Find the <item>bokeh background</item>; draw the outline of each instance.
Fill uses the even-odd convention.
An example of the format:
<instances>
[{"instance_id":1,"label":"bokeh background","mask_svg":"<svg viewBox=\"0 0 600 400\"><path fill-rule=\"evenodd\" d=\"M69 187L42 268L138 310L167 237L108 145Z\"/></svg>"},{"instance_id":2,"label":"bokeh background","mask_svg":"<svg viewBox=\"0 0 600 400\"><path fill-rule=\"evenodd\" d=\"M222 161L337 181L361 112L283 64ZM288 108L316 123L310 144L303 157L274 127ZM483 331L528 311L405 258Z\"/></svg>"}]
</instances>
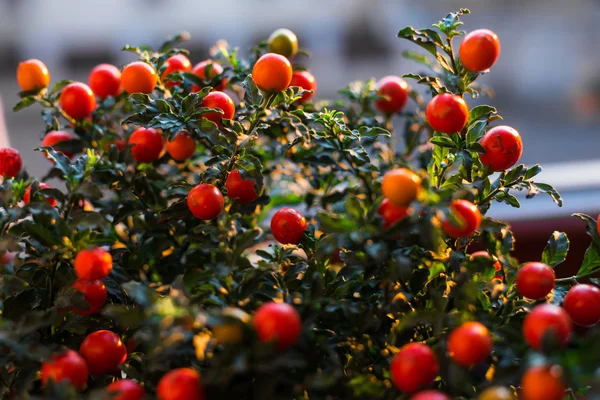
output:
<instances>
[{"instance_id":1,"label":"bokeh background","mask_svg":"<svg viewBox=\"0 0 600 400\"><path fill-rule=\"evenodd\" d=\"M189 31L192 38L188 45L193 63L208 58L208 48L221 38L246 52L253 43L265 39L275 28L288 27L298 35L301 47L309 49L313 55L307 63L318 81L318 98L335 98L338 90L351 81L412 72L419 69L401 56L404 50L422 50L395 37L403 26L427 27L450 11L463 7L470 8L472 15L464 17L464 29L490 28L499 35L502 47L500 60L481 81L495 90L493 102L507 123L520 131L524 144L523 162L527 164L541 163L546 168L540 179L556 186L565 197L565 206L560 210L546 196L523 203L523 209L516 211L502 205L494 205L491 215L511 220L520 231L521 248L539 252L553 229L564 229L578 238L576 247L587 247L581 222L567 217L573 212L600 213L600 129L600 23L600 2L591 0L330 0L112 0L92 1L70 0L0 0L0 94L11 145L19 150L30 173L40 176L48 169L48 162L33 149L39 145L44 126L36 106L15 114L11 109L18 99L15 69L20 60L39 57L50 68L53 82L66 78L86 81L90 70L99 63L107 62L120 66L132 60L132 54L119 51L124 44L157 44L171 34ZM582 249L576 249L570 264L580 263Z\"/></svg>"}]
</instances>

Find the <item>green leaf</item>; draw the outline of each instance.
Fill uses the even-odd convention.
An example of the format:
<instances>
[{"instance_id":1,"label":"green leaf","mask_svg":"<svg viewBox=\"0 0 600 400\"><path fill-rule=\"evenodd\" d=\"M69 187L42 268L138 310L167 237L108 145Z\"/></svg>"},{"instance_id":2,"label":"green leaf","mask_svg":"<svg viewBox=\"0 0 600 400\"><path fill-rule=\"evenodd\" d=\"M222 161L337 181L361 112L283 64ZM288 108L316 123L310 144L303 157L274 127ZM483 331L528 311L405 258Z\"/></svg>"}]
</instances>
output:
<instances>
[{"instance_id":1,"label":"green leaf","mask_svg":"<svg viewBox=\"0 0 600 400\"><path fill-rule=\"evenodd\" d=\"M379 136L391 137L391 133L387 130L379 127L373 127L361 126L358 132L361 137L369 138L373 138Z\"/></svg>"},{"instance_id":2,"label":"green leaf","mask_svg":"<svg viewBox=\"0 0 600 400\"><path fill-rule=\"evenodd\" d=\"M435 145L448 148L456 149L459 147L458 146L451 138L446 135L443 135L439 136L435 136L430 139L430 143L434 144Z\"/></svg>"},{"instance_id":3,"label":"green leaf","mask_svg":"<svg viewBox=\"0 0 600 400\"><path fill-rule=\"evenodd\" d=\"M397 36L401 38L409 40L425 49L433 55L437 57L436 41L441 44L441 39L438 34L431 30L420 31L412 27L407 27L401 30L400 30ZM435 34L433 35L429 34L432 32Z\"/></svg>"},{"instance_id":4,"label":"green leaf","mask_svg":"<svg viewBox=\"0 0 600 400\"><path fill-rule=\"evenodd\" d=\"M495 197L496 200L510 205L516 208L520 208L520 204L516 197L504 191L500 191Z\"/></svg>"},{"instance_id":5,"label":"green leaf","mask_svg":"<svg viewBox=\"0 0 600 400\"><path fill-rule=\"evenodd\" d=\"M176 45L184 41L185 41L189 40L191 35L187 32L183 32L171 37L161 44L159 51L160 53L164 53Z\"/></svg>"},{"instance_id":6,"label":"green leaf","mask_svg":"<svg viewBox=\"0 0 600 400\"><path fill-rule=\"evenodd\" d=\"M550 238L542 254L542 262L552 267L554 267L560 264L565 261L569 248L569 240L566 234L562 232L555 231Z\"/></svg>"},{"instance_id":7,"label":"green leaf","mask_svg":"<svg viewBox=\"0 0 600 400\"><path fill-rule=\"evenodd\" d=\"M584 259L576 275L582 275L590 272L594 270L595 268L600 266L600 250L596 244L592 243L588 248L585 253Z\"/></svg>"},{"instance_id":8,"label":"green leaf","mask_svg":"<svg viewBox=\"0 0 600 400\"><path fill-rule=\"evenodd\" d=\"M487 121L476 121L475 123L469 126L467 133L467 144L471 144L477 142L484 136L484 132L487 125Z\"/></svg>"},{"instance_id":9,"label":"green leaf","mask_svg":"<svg viewBox=\"0 0 600 400\"><path fill-rule=\"evenodd\" d=\"M19 101L13 108L13 111L18 111L31 105L37 102L37 98L34 96L28 96Z\"/></svg>"},{"instance_id":10,"label":"green leaf","mask_svg":"<svg viewBox=\"0 0 600 400\"><path fill-rule=\"evenodd\" d=\"M525 173L524 175L524 179L527 180L528 180L536 176L540 173L542 172L542 167L538 164L537 164L532 167L529 167Z\"/></svg>"},{"instance_id":11,"label":"green leaf","mask_svg":"<svg viewBox=\"0 0 600 400\"><path fill-rule=\"evenodd\" d=\"M258 107L263 101L263 96L261 92L255 84L251 74L247 76L242 85L244 89L244 100L246 104L251 106Z\"/></svg>"},{"instance_id":12,"label":"green leaf","mask_svg":"<svg viewBox=\"0 0 600 400\"><path fill-rule=\"evenodd\" d=\"M497 109L493 107L488 105L478 105L470 110L469 121L469 125L475 121L481 119L483 119L487 121L490 116L497 113Z\"/></svg>"},{"instance_id":13,"label":"green leaf","mask_svg":"<svg viewBox=\"0 0 600 400\"><path fill-rule=\"evenodd\" d=\"M550 185L549 184L536 182L537 183L533 183L533 185L543 192L551 196L552 200L560 207L562 207L563 203L562 199L559 193Z\"/></svg>"}]
</instances>

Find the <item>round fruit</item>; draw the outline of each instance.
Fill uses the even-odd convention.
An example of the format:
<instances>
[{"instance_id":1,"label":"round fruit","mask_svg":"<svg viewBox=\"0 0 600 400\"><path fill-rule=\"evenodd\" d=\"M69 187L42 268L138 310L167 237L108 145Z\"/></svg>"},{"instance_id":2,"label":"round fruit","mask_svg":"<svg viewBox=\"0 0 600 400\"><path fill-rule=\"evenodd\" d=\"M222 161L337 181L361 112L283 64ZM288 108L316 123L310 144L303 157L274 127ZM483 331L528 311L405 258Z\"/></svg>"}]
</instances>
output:
<instances>
[{"instance_id":1,"label":"round fruit","mask_svg":"<svg viewBox=\"0 0 600 400\"><path fill-rule=\"evenodd\" d=\"M568 314L559 306L544 303L534 307L531 311L525 318L523 324L523 334L527 343L533 348L537 350L542 350L542 341L546 335L552 335L556 345L560 347L564 346L569 340L571 335L572 329Z\"/></svg>"},{"instance_id":2,"label":"round fruit","mask_svg":"<svg viewBox=\"0 0 600 400\"><path fill-rule=\"evenodd\" d=\"M235 199L238 203L243 204L247 204L255 201L258 197L254 187L254 180L244 180L241 176L240 172L236 170L230 171L230 173L225 183L226 188L228 197Z\"/></svg>"},{"instance_id":3,"label":"round fruit","mask_svg":"<svg viewBox=\"0 0 600 400\"><path fill-rule=\"evenodd\" d=\"M398 207L394 205L386 198L382 202L378 209L378 213L382 218L384 222L384 228L389 228L397 222L401 220L409 214L409 209L406 207Z\"/></svg>"},{"instance_id":4,"label":"round fruit","mask_svg":"<svg viewBox=\"0 0 600 400\"><path fill-rule=\"evenodd\" d=\"M269 92L280 92L286 89L289 85L291 81L293 72L292 67L288 59L281 55L273 53L267 53L258 59L253 68L252 75L255 83L261 90Z\"/></svg>"},{"instance_id":5,"label":"round fruit","mask_svg":"<svg viewBox=\"0 0 600 400\"><path fill-rule=\"evenodd\" d=\"M449 210L454 220L447 218L442 222L442 228L447 235L453 238L461 238L470 236L473 233L479 228L481 221L481 214L477 206L470 202L465 200L454 200L450 205Z\"/></svg>"},{"instance_id":6,"label":"round fruit","mask_svg":"<svg viewBox=\"0 0 600 400\"><path fill-rule=\"evenodd\" d=\"M280 244L298 244L304 236L304 232L307 228L308 225L306 220L300 212L291 208L282 208L273 215L270 226L274 237Z\"/></svg>"},{"instance_id":7,"label":"round fruit","mask_svg":"<svg viewBox=\"0 0 600 400\"><path fill-rule=\"evenodd\" d=\"M298 86L305 90L311 90L313 93L307 93L303 94L301 98L296 102L301 103L305 103L312 99L312 98L316 92L317 86L316 81L314 77L310 72L306 71L295 71L292 75L292 79L289 86Z\"/></svg>"},{"instance_id":8,"label":"round fruit","mask_svg":"<svg viewBox=\"0 0 600 400\"><path fill-rule=\"evenodd\" d=\"M121 71L116 66L109 64L101 64L93 68L88 77L88 85L96 96L101 99L104 99L111 96L115 97L120 93L121 87Z\"/></svg>"},{"instance_id":9,"label":"round fruit","mask_svg":"<svg viewBox=\"0 0 600 400\"><path fill-rule=\"evenodd\" d=\"M298 49L298 40L296 36L293 32L288 29L283 28L275 30L269 37L268 40L269 52L279 54L285 57L290 58L294 57L297 53Z\"/></svg>"},{"instance_id":10,"label":"round fruit","mask_svg":"<svg viewBox=\"0 0 600 400\"><path fill-rule=\"evenodd\" d=\"M410 343L400 348L399 352L395 355L391 362L390 369L392 380L397 389L408 394L412 394L417 392L423 387L431 385L438 373L439 367L435 354L428 346L420 343Z\"/></svg>"},{"instance_id":11,"label":"round fruit","mask_svg":"<svg viewBox=\"0 0 600 400\"><path fill-rule=\"evenodd\" d=\"M50 74L45 64L39 60L35 59L32 59L19 63L17 70L17 81L22 91L38 91L48 86L50 82Z\"/></svg>"},{"instance_id":12,"label":"round fruit","mask_svg":"<svg viewBox=\"0 0 600 400\"><path fill-rule=\"evenodd\" d=\"M554 287L555 281L554 269L545 264L537 262L532 262L524 265L518 270L516 281L516 286L517 290L520 295L529 299L536 300L544 298L549 294Z\"/></svg>"},{"instance_id":13,"label":"round fruit","mask_svg":"<svg viewBox=\"0 0 600 400\"><path fill-rule=\"evenodd\" d=\"M513 128L506 126L499 126L491 129L481 138L480 143L485 150L485 154L480 155L480 159L483 164L487 165L495 171L503 171L515 165L519 159L522 153L522 142L519 133Z\"/></svg>"},{"instance_id":14,"label":"round fruit","mask_svg":"<svg viewBox=\"0 0 600 400\"><path fill-rule=\"evenodd\" d=\"M96 109L96 102L94 94L88 85L80 82L75 82L69 84L63 88L60 97L60 106L64 112L72 118L77 120L86 118Z\"/></svg>"},{"instance_id":15,"label":"round fruit","mask_svg":"<svg viewBox=\"0 0 600 400\"><path fill-rule=\"evenodd\" d=\"M158 400L203 400L205 399L200 376L196 371L190 368L179 368L171 371L164 375L160 380L157 387L157 392Z\"/></svg>"},{"instance_id":16,"label":"round fruit","mask_svg":"<svg viewBox=\"0 0 600 400\"><path fill-rule=\"evenodd\" d=\"M193 73L203 80L207 80L211 79L215 76L223 73L223 68L220 64L215 61L209 60L205 60L195 65L191 72ZM218 91L223 91L227 84L227 79L223 79L214 89ZM201 89L197 85L193 85L191 91L196 92ZM210 72L206 75L207 65L211 66Z\"/></svg>"},{"instance_id":17,"label":"round fruit","mask_svg":"<svg viewBox=\"0 0 600 400\"><path fill-rule=\"evenodd\" d=\"M30 203L31 193L31 186L32 185L28 186L24 194L23 199L24 204L26 205ZM51 197L45 197L46 202L52 207L56 206L57 202L57 200ZM50 189L52 188L49 184L42 182L40 183L39 184L39 188L42 189Z\"/></svg>"},{"instance_id":18,"label":"round fruit","mask_svg":"<svg viewBox=\"0 0 600 400\"><path fill-rule=\"evenodd\" d=\"M211 184L199 184L190 190L187 199L187 203L190 210L195 217L202 220L207 221L213 220L219 216L223 210L224 206L224 199L222 194L217 187Z\"/></svg>"},{"instance_id":19,"label":"round fruit","mask_svg":"<svg viewBox=\"0 0 600 400\"><path fill-rule=\"evenodd\" d=\"M154 89L158 80L157 74L154 68L150 65L141 61L136 61L129 64L123 69L121 77L121 83L124 90L129 94L136 93L141 93L150 94Z\"/></svg>"},{"instance_id":20,"label":"round fruit","mask_svg":"<svg viewBox=\"0 0 600 400\"><path fill-rule=\"evenodd\" d=\"M46 134L41 143L41 147L52 147L57 144L62 142L67 141L73 140L73 136L71 133L63 131L51 131ZM73 156L73 153L69 151L62 151L63 154L69 158Z\"/></svg>"},{"instance_id":21,"label":"round fruit","mask_svg":"<svg viewBox=\"0 0 600 400\"><path fill-rule=\"evenodd\" d=\"M99 280L89 281L78 279L72 285L73 288L84 294L86 300L89 306L87 310L71 307L71 310L78 315L92 315L99 311L105 304L107 297L107 291L105 285Z\"/></svg>"},{"instance_id":22,"label":"round fruit","mask_svg":"<svg viewBox=\"0 0 600 400\"><path fill-rule=\"evenodd\" d=\"M495 387L490 387L486 389L478 396L477 400L516 400L515 395L514 397L513 391L505 387L499 386L493 386Z\"/></svg>"},{"instance_id":23,"label":"round fruit","mask_svg":"<svg viewBox=\"0 0 600 400\"><path fill-rule=\"evenodd\" d=\"M478 29L467 34L463 39L460 46L459 51L460 60L465 67L471 71L476 72L481 72L490 68L496 61L500 53L500 43L497 35L492 31L485 29Z\"/></svg>"},{"instance_id":24,"label":"round fruit","mask_svg":"<svg viewBox=\"0 0 600 400\"><path fill-rule=\"evenodd\" d=\"M108 275L112 269L112 257L110 253L102 248L97 247L90 250L84 249L78 252L74 263L76 276L81 279L90 281L102 279Z\"/></svg>"},{"instance_id":25,"label":"round fruit","mask_svg":"<svg viewBox=\"0 0 600 400\"><path fill-rule=\"evenodd\" d=\"M390 201L394 205L398 207L408 207L418 196L421 190L421 178L413 172L405 168L396 168L387 172L384 176L382 181L381 188L384 197Z\"/></svg>"},{"instance_id":26,"label":"round fruit","mask_svg":"<svg viewBox=\"0 0 600 400\"><path fill-rule=\"evenodd\" d=\"M108 394L112 395L111 400L142 400L145 396L145 391L139 384L132 380L128 379L123 379L114 382L106 387L105 392Z\"/></svg>"},{"instance_id":27,"label":"round fruit","mask_svg":"<svg viewBox=\"0 0 600 400\"><path fill-rule=\"evenodd\" d=\"M502 270L502 266L499 260L498 260L494 257L490 257L489 253L486 251L478 251L476 252L471 254L470 256L470 260L474 260L476 258L484 258L495 261L494 264L496 271Z\"/></svg>"},{"instance_id":28,"label":"round fruit","mask_svg":"<svg viewBox=\"0 0 600 400\"><path fill-rule=\"evenodd\" d=\"M132 145L131 150L132 156L136 161L146 163L155 161L159 158L164 146L164 142L161 134L155 128L139 128L130 135L128 143Z\"/></svg>"},{"instance_id":29,"label":"round fruit","mask_svg":"<svg viewBox=\"0 0 600 400\"><path fill-rule=\"evenodd\" d=\"M177 71L182 72L187 72L191 71L192 66L190 60L183 54L178 54L168 58L165 63L166 68L161 78L164 80L168 75ZM167 81L165 86L170 87L175 86L181 84L178 82L173 82Z\"/></svg>"},{"instance_id":30,"label":"round fruit","mask_svg":"<svg viewBox=\"0 0 600 400\"><path fill-rule=\"evenodd\" d=\"M195 141L193 137L184 132L179 132L174 138L173 140L167 140L166 147L167 152L171 155L172 158L178 161L183 161L193 156L196 149L196 145Z\"/></svg>"},{"instance_id":31,"label":"round fruit","mask_svg":"<svg viewBox=\"0 0 600 400\"><path fill-rule=\"evenodd\" d=\"M217 91L213 91L204 97L201 107L213 108L222 110L223 114L216 112L210 112L201 115L211 121L219 125L222 119L232 119L234 115L235 111L235 106L232 99L224 92Z\"/></svg>"},{"instance_id":32,"label":"round fruit","mask_svg":"<svg viewBox=\"0 0 600 400\"><path fill-rule=\"evenodd\" d=\"M423 391L416 394L409 399L411 400L451 400L451 398L445 394L441 392L434 390L426 390L428 391Z\"/></svg>"},{"instance_id":33,"label":"round fruit","mask_svg":"<svg viewBox=\"0 0 600 400\"><path fill-rule=\"evenodd\" d=\"M564 398L566 389L562 379L562 371L560 367L556 366L545 366L535 366L531 367L526 371L521 380L521 392L519 398L523 400L561 400Z\"/></svg>"},{"instance_id":34,"label":"round fruit","mask_svg":"<svg viewBox=\"0 0 600 400\"><path fill-rule=\"evenodd\" d=\"M3 176L5 178L12 178L16 177L19 173L22 167L22 160L20 154L16 149L10 148L0 148L0 176Z\"/></svg>"},{"instance_id":35,"label":"round fruit","mask_svg":"<svg viewBox=\"0 0 600 400\"><path fill-rule=\"evenodd\" d=\"M280 303L270 302L262 305L256 312L253 319L253 325L256 331L258 338L261 342L275 342L278 349L282 350L290 347L296 343L300 335L301 331L302 323L299 315L293 307L287 303Z\"/></svg>"},{"instance_id":36,"label":"round fruit","mask_svg":"<svg viewBox=\"0 0 600 400\"><path fill-rule=\"evenodd\" d=\"M458 364L465 367L469 367L481 363L487 359L492 349L492 342L490 334L487 328L482 323L471 321L463 324L451 332L448 339L448 351L452 359Z\"/></svg>"},{"instance_id":37,"label":"round fruit","mask_svg":"<svg viewBox=\"0 0 600 400\"><path fill-rule=\"evenodd\" d=\"M570 289L564 299L563 307L569 316L572 322L578 325L587 327L592 326L600 322L600 288L589 284L577 284Z\"/></svg>"},{"instance_id":38,"label":"round fruit","mask_svg":"<svg viewBox=\"0 0 600 400\"><path fill-rule=\"evenodd\" d=\"M52 356L52 361L47 361L42 364L41 371L41 376L42 384L45 385L51 380L57 383L63 381L67 381L79 391L85 387L88 377L88 367L86 361L76 352L72 350L67 350L65 353Z\"/></svg>"},{"instance_id":39,"label":"round fruit","mask_svg":"<svg viewBox=\"0 0 600 400\"><path fill-rule=\"evenodd\" d=\"M448 93L444 93L434 96L428 104L426 110L427 119L431 127L436 131L449 134L460 132L467 124L469 117L469 110L466 102L462 97Z\"/></svg>"},{"instance_id":40,"label":"round fruit","mask_svg":"<svg viewBox=\"0 0 600 400\"><path fill-rule=\"evenodd\" d=\"M95 376L99 376L108 373L118 371L118 366L126 361L127 355L126 347L119 337L114 332L107 330L101 330L90 333L83 341L80 347L80 354L86 359L88 366L90 375Z\"/></svg>"},{"instance_id":41,"label":"round fruit","mask_svg":"<svg viewBox=\"0 0 600 400\"><path fill-rule=\"evenodd\" d=\"M409 94L409 89L408 84L404 80L397 76L386 76L378 81L377 86L377 94L382 97L378 98L374 103L376 108L381 112L385 114L391 114L399 112L404 108L407 102Z\"/></svg>"}]
</instances>

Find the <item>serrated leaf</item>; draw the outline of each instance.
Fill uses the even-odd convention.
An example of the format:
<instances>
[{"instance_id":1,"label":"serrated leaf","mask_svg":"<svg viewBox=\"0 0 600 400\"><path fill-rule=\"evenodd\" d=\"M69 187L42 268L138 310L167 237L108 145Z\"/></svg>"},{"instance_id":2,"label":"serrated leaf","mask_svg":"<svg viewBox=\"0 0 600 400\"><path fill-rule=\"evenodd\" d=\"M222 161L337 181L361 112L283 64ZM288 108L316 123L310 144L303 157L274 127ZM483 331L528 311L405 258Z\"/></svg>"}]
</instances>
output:
<instances>
[{"instance_id":1,"label":"serrated leaf","mask_svg":"<svg viewBox=\"0 0 600 400\"><path fill-rule=\"evenodd\" d=\"M250 73L246 78L242 84L244 91L244 100L246 104L251 106L258 107L263 101L263 96L261 92L254 82L252 75Z\"/></svg>"}]
</instances>

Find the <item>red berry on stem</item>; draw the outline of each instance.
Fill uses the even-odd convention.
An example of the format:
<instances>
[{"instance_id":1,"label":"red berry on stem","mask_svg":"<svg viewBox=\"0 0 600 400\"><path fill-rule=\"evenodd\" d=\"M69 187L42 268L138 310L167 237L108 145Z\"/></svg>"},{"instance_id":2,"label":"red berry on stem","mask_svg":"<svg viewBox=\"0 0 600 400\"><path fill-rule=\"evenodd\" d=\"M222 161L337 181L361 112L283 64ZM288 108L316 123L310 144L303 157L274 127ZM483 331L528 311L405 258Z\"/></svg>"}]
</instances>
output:
<instances>
[{"instance_id":1,"label":"red berry on stem","mask_svg":"<svg viewBox=\"0 0 600 400\"><path fill-rule=\"evenodd\" d=\"M375 100L375 107L381 112L387 114L398 113L404 108L407 102L409 94L409 86L403 79L397 76L386 76L378 81L377 86L378 87L377 94L382 97Z\"/></svg>"},{"instance_id":2,"label":"red berry on stem","mask_svg":"<svg viewBox=\"0 0 600 400\"><path fill-rule=\"evenodd\" d=\"M177 71L182 72L187 72L191 71L192 66L190 60L183 54L178 54L168 58L165 62L166 67L161 79L165 80L168 75L173 73ZM179 86L180 82L165 81L165 85L168 87Z\"/></svg>"},{"instance_id":3,"label":"red berry on stem","mask_svg":"<svg viewBox=\"0 0 600 400\"><path fill-rule=\"evenodd\" d=\"M275 341L277 348L281 350L288 348L297 342L300 335L302 323L300 317L294 308L290 305L286 303L280 303L271 302L263 304L257 311L253 319L253 325L260 341L265 342Z\"/></svg>"},{"instance_id":4,"label":"red berry on stem","mask_svg":"<svg viewBox=\"0 0 600 400\"><path fill-rule=\"evenodd\" d=\"M481 72L490 68L496 61L500 53L500 43L497 35L492 31L485 29L478 29L467 34L463 39L460 46L459 51L460 60L465 67L471 71L476 72Z\"/></svg>"},{"instance_id":5,"label":"red berry on stem","mask_svg":"<svg viewBox=\"0 0 600 400\"><path fill-rule=\"evenodd\" d=\"M41 371L41 379L44 386L51 380L57 383L64 381L68 381L73 386L80 391L85 387L88 377L88 366L84 358L79 355L78 353L72 350L68 350L64 353L59 355L53 355L51 361L47 361L42 364Z\"/></svg>"},{"instance_id":6,"label":"red berry on stem","mask_svg":"<svg viewBox=\"0 0 600 400\"><path fill-rule=\"evenodd\" d=\"M116 381L106 387L105 392L108 394L112 395L111 400L142 400L145 396L145 391L139 384L132 380L128 379L122 379L117 381Z\"/></svg>"},{"instance_id":7,"label":"red berry on stem","mask_svg":"<svg viewBox=\"0 0 600 400\"><path fill-rule=\"evenodd\" d=\"M187 203L190 210L195 217L202 220L207 221L213 220L219 216L223 210L224 206L224 199L222 194L217 187L211 184L199 184L190 190L187 199Z\"/></svg>"},{"instance_id":8,"label":"red berry on stem","mask_svg":"<svg viewBox=\"0 0 600 400\"><path fill-rule=\"evenodd\" d=\"M97 376L118 371L118 366L126 361L127 355L127 351L125 346L117 334L108 330L100 330L91 333L81 342L80 353L86 360L88 365L90 375Z\"/></svg>"},{"instance_id":9,"label":"red berry on stem","mask_svg":"<svg viewBox=\"0 0 600 400\"><path fill-rule=\"evenodd\" d=\"M572 326L568 314L559 306L544 303L534 307L525 318L523 324L523 334L527 343L533 348L538 351L542 349L542 340L547 335L552 335L556 345L563 347L569 341L572 331Z\"/></svg>"},{"instance_id":10,"label":"red berry on stem","mask_svg":"<svg viewBox=\"0 0 600 400\"><path fill-rule=\"evenodd\" d=\"M64 87L60 96L60 106L64 112L72 118L77 120L85 118L91 114L96 109L96 102L94 94L88 85L80 82L74 82Z\"/></svg>"},{"instance_id":11,"label":"red berry on stem","mask_svg":"<svg viewBox=\"0 0 600 400\"><path fill-rule=\"evenodd\" d=\"M41 147L52 147L57 144L62 142L69 141L74 139L72 134L68 132L62 131L51 131L46 134L41 143ZM62 151L65 156L69 157L69 158L73 156L73 153L69 151Z\"/></svg>"},{"instance_id":12,"label":"red berry on stem","mask_svg":"<svg viewBox=\"0 0 600 400\"><path fill-rule=\"evenodd\" d=\"M274 237L280 244L298 244L304 236L304 232L307 228L308 225L306 220L302 214L296 210L291 208L282 208L276 212L272 218L270 226Z\"/></svg>"},{"instance_id":13,"label":"red berry on stem","mask_svg":"<svg viewBox=\"0 0 600 400\"><path fill-rule=\"evenodd\" d=\"M447 235L453 238L459 238L468 237L478 229L481 223L481 214L477 206L470 202L465 200L455 200L450 205L449 210L454 221L449 217L442 221L442 228Z\"/></svg>"},{"instance_id":14,"label":"red berry on stem","mask_svg":"<svg viewBox=\"0 0 600 400\"><path fill-rule=\"evenodd\" d=\"M237 169L230 172L230 173L226 181L225 186L227 190L227 194L229 198L235 199L238 203L243 204L247 204L255 201L258 197L254 187L254 180L246 180L242 178L240 173Z\"/></svg>"},{"instance_id":15,"label":"red berry on stem","mask_svg":"<svg viewBox=\"0 0 600 400\"><path fill-rule=\"evenodd\" d=\"M545 264L537 262L532 262L524 265L520 268L517 274L516 285L517 290L520 295L529 299L536 300L546 297L554 287L555 281L554 269Z\"/></svg>"},{"instance_id":16,"label":"red berry on stem","mask_svg":"<svg viewBox=\"0 0 600 400\"><path fill-rule=\"evenodd\" d=\"M193 137L184 132L180 132L171 140L167 140L166 149L169 154L174 159L178 161L183 161L192 157L196 149L196 145L195 141Z\"/></svg>"},{"instance_id":17,"label":"red berry on stem","mask_svg":"<svg viewBox=\"0 0 600 400\"><path fill-rule=\"evenodd\" d=\"M297 102L302 104L310 101L316 92L317 84L314 76L310 72L306 71L295 71L292 75L292 79L288 87L296 86L300 87L305 90L312 90L312 93L307 93L303 94L301 98Z\"/></svg>"},{"instance_id":18,"label":"red berry on stem","mask_svg":"<svg viewBox=\"0 0 600 400\"><path fill-rule=\"evenodd\" d=\"M214 91L205 96L200 107L214 108L222 110L223 114L216 112L211 112L203 114L201 116L219 125L222 119L232 119L234 115L235 111L235 106L232 99L224 92Z\"/></svg>"},{"instance_id":19,"label":"red berry on stem","mask_svg":"<svg viewBox=\"0 0 600 400\"><path fill-rule=\"evenodd\" d=\"M223 73L223 67L218 63L214 61L210 60L205 60L195 65L191 72L193 73L203 80L207 80L211 79L215 76ZM225 89L227 83L227 79L223 79L218 85L214 87L214 90L221 91ZM193 85L191 91L196 92L202 89L196 85ZM207 68L210 64L210 71L207 78L206 74Z\"/></svg>"},{"instance_id":20,"label":"red berry on stem","mask_svg":"<svg viewBox=\"0 0 600 400\"><path fill-rule=\"evenodd\" d=\"M121 92L121 71L113 65L109 64L101 64L92 69L88 78L88 82L89 86L95 95L100 99L104 99L110 96L115 97Z\"/></svg>"},{"instance_id":21,"label":"red berry on stem","mask_svg":"<svg viewBox=\"0 0 600 400\"><path fill-rule=\"evenodd\" d=\"M76 276L81 279L90 281L102 279L108 275L112 269L112 257L109 252L101 248L94 248L90 250L84 249L77 254L74 264Z\"/></svg>"},{"instance_id":22,"label":"red berry on stem","mask_svg":"<svg viewBox=\"0 0 600 400\"><path fill-rule=\"evenodd\" d=\"M485 154L480 154L480 159L483 164L487 165L495 171L503 171L512 167L517 163L522 153L522 142L519 133L513 128L506 126L499 126L491 129L481 138L480 143L485 150Z\"/></svg>"},{"instance_id":23,"label":"red berry on stem","mask_svg":"<svg viewBox=\"0 0 600 400\"><path fill-rule=\"evenodd\" d=\"M422 388L431 385L438 373L439 368L437 359L431 348L426 345L419 343L409 343L401 348L391 361L390 370L392 380L397 389L408 394L412 394L417 392Z\"/></svg>"},{"instance_id":24,"label":"red berry on stem","mask_svg":"<svg viewBox=\"0 0 600 400\"><path fill-rule=\"evenodd\" d=\"M200 376L196 371L190 368L178 368L166 373L160 380L157 387L157 392L158 400L204 400L205 397Z\"/></svg>"},{"instance_id":25,"label":"red berry on stem","mask_svg":"<svg viewBox=\"0 0 600 400\"><path fill-rule=\"evenodd\" d=\"M378 213L382 218L384 222L384 228L388 228L404 218L409 214L409 207L398 207L392 204L388 199L384 199L378 209Z\"/></svg>"},{"instance_id":26,"label":"red berry on stem","mask_svg":"<svg viewBox=\"0 0 600 400\"><path fill-rule=\"evenodd\" d=\"M448 339L448 351L452 359L458 364L462 366L469 367L481 363L487 359L492 349L492 342L490 334L487 328L482 323L470 321L464 324L452 331Z\"/></svg>"},{"instance_id":27,"label":"red berry on stem","mask_svg":"<svg viewBox=\"0 0 600 400\"><path fill-rule=\"evenodd\" d=\"M449 134L458 133L466 126L469 118L469 110L466 102L462 97L448 93L443 93L437 95L431 99L427 106L426 111L427 120L432 128L436 131Z\"/></svg>"},{"instance_id":28,"label":"red berry on stem","mask_svg":"<svg viewBox=\"0 0 600 400\"><path fill-rule=\"evenodd\" d=\"M107 297L107 291L105 285L99 280L89 281L78 279L72 285L73 288L84 294L86 300L89 306L87 310L71 307L72 311L79 315L92 315L99 311L105 304Z\"/></svg>"},{"instance_id":29,"label":"red berry on stem","mask_svg":"<svg viewBox=\"0 0 600 400\"><path fill-rule=\"evenodd\" d=\"M564 299L563 307L569 316L572 322L578 325L587 327L595 325L600 322L600 288L597 287L590 284L577 284L570 289Z\"/></svg>"},{"instance_id":30,"label":"red berry on stem","mask_svg":"<svg viewBox=\"0 0 600 400\"><path fill-rule=\"evenodd\" d=\"M159 158L164 146L164 142L162 136L156 129L150 128L139 128L131 134L128 143L132 145L131 150L132 156L136 161L146 163L155 161Z\"/></svg>"},{"instance_id":31,"label":"red berry on stem","mask_svg":"<svg viewBox=\"0 0 600 400\"><path fill-rule=\"evenodd\" d=\"M6 178L12 178L16 177L19 173L22 167L22 161L21 157L19 153L16 149L10 148L2 148L0 151L0 175Z\"/></svg>"}]
</instances>

